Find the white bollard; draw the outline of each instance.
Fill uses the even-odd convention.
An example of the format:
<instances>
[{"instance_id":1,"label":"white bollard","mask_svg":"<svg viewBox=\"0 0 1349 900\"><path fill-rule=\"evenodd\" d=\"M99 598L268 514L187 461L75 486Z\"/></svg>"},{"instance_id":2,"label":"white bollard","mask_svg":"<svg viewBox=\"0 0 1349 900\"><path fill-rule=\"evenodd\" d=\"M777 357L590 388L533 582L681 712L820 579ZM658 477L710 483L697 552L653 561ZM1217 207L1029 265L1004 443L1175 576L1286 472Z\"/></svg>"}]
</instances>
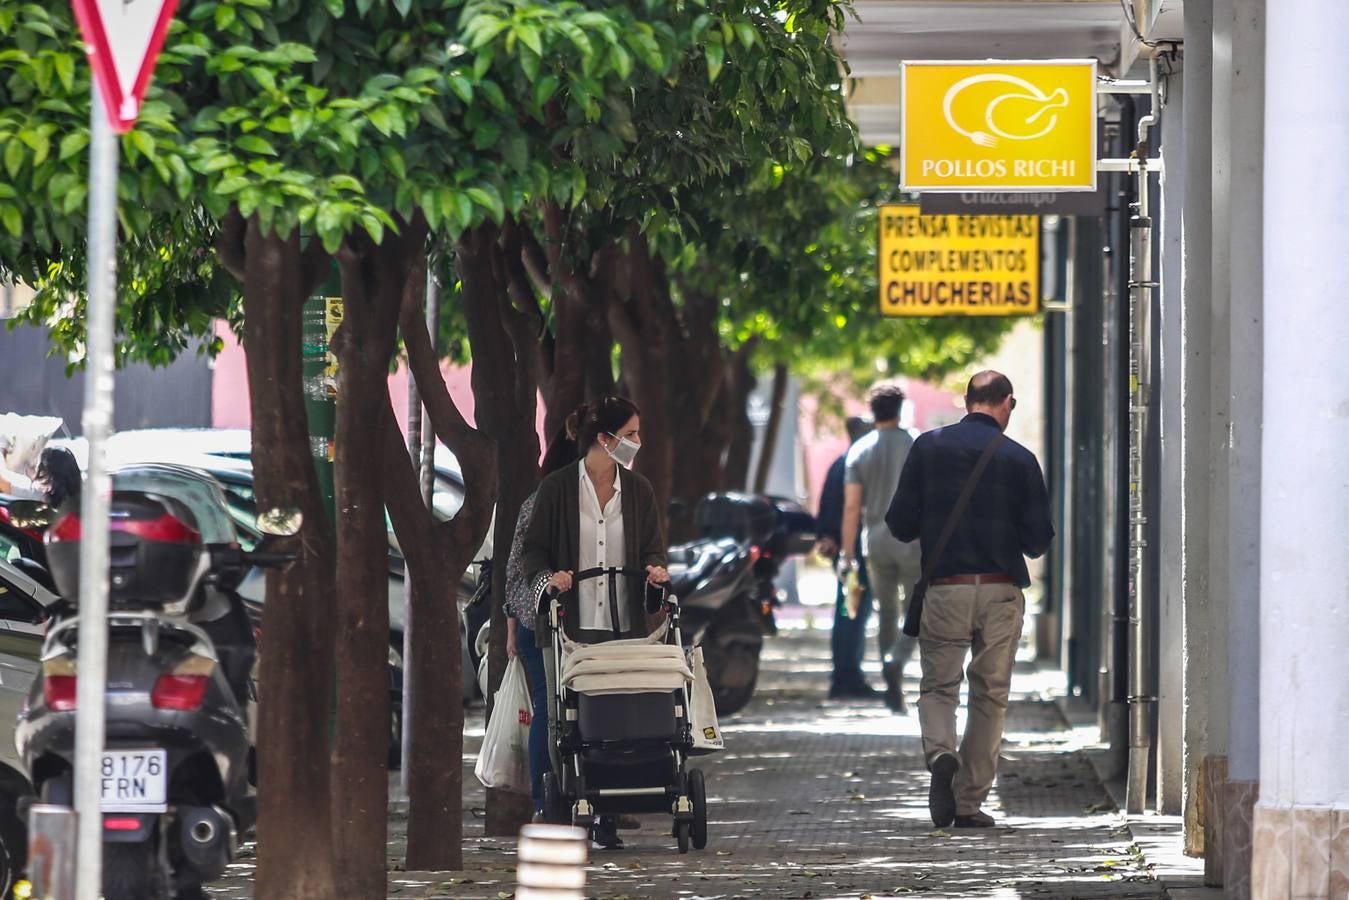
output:
<instances>
[{"instance_id":1,"label":"white bollard","mask_svg":"<svg viewBox=\"0 0 1349 900\"><path fill-rule=\"evenodd\" d=\"M570 826L533 824L522 827L519 838L516 900L584 900L588 849L587 833L583 829Z\"/></svg>"}]
</instances>

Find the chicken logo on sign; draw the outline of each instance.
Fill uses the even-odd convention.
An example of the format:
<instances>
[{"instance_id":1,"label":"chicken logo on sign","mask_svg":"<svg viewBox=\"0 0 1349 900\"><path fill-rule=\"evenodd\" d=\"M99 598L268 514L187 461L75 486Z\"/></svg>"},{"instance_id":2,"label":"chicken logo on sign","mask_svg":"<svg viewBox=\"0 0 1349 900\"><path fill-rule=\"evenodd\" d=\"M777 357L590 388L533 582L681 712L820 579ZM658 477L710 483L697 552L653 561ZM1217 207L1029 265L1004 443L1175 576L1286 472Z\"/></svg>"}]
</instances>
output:
<instances>
[{"instance_id":1,"label":"chicken logo on sign","mask_svg":"<svg viewBox=\"0 0 1349 900\"><path fill-rule=\"evenodd\" d=\"M1078 191L1095 189L1096 114L1095 109L1095 63L1088 61L951 62L905 62L901 70L901 185L907 190L918 192L1019 191Z\"/></svg>"},{"instance_id":2,"label":"chicken logo on sign","mask_svg":"<svg viewBox=\"0 0 1349 900\"><path fill-rule=\"evenodd\" d=\"M947 90L943 103L944 116L951 128L967 137L978 146L997 147L999 139L1018 140L1034 140L1049 134L1060 120L1054 111L1069 106L1069 97L1065 88L1057 88L1048 97L1036 86L1021 78L1000 74L987 74L966 77ZM973 86L990 83L1012 86L1013 90L998 94L982 106L982 124L988 131L964 127L957 119L953 107L966 91Z\"/></svg>"}]
</instances>

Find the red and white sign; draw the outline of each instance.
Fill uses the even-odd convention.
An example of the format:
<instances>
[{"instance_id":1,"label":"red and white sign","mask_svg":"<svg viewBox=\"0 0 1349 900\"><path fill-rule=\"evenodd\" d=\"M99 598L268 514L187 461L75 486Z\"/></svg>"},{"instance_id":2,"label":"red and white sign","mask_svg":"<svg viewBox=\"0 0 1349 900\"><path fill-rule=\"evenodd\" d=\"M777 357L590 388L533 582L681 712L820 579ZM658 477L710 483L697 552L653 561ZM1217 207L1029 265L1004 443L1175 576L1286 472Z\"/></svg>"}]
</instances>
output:
<instances>
[{"instance_id":1,"label":"red and white sign","mask_svg":"<svg viewBox=\"0 0 1349 900\"><path fill-rule=\"evenodd\" d=\"M72 0L73 8L89 53L90 60L112 127L119 132L126 132L133 128L178 0Z\"/></svg>"}]
</instances>

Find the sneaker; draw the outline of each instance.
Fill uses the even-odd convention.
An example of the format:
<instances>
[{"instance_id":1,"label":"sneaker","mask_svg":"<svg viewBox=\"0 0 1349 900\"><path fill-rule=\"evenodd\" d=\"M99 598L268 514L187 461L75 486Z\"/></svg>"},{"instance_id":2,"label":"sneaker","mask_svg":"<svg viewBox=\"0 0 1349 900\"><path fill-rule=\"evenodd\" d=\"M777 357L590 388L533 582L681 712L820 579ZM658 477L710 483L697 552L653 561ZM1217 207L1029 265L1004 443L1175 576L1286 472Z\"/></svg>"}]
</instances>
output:
<instances>
[{"instance_id":1,"label":"sneaker","mask_svg":"<svg viewBox=\"0 0 1349 900\"><path fill-rule=\"evenodd\" d=\"M975 813L968 815L956 815L953 822L955 828L986 828L995 826L996 823L992 816L978 809Z\"/></svg>"},{"instance_id":2,"label":"sneaker","mask_svg":"<svg viewBox=\"0 0 1349 900\"><path fill-rule=\"evenodd\" d=\"M956 818L956 806L952 784L955 775L960 767L959 759L951 753L943 753L938 755L931 765L931 778L928 803L931 818L935 826L942 828L949 826Z\"/></svg>"},{"instance_id":3,"label":"sneaker","mask_svg":"<svg viewBox=\"0 0 1349 900\"><path fill-rule=\"evenodd\" d=\"M618 835L614 820L606 816L593 826L591 832L591 848L597 850L620 850L624 848L624 843Z\"/></svg>"}]
</instances>

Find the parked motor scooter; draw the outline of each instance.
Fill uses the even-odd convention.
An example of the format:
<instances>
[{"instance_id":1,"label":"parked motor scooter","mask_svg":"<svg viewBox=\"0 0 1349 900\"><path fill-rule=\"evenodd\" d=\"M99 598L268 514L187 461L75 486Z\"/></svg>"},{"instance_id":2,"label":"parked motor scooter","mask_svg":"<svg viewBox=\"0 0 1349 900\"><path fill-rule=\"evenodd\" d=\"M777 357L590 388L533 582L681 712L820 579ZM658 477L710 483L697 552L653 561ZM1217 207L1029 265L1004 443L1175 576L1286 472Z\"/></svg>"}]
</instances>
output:
<instances>
[{"instance_id":1,"label":"parked motor scooter","mask_svg":"<svg viewBox=\"0 0 1349 900\"><path fill-rule=\"evenodd\" d=\"M201 473L175 466L141 466L114 475L110 529L110 597L105 750L102 755L103 891L107 900L204 899L203 884L220 876L256 819L255 769L252 734L254 644L251 627L235 587L252 566L284 566L292 557L263 545L253 552L239 550L217 483ZM74 511L59 516L48 531L47 556L68 610L51 621L42 652L42 671L19 718L15 741L41 802L69 806L73 799L78 636L79 549L82 524ZM272 511L259 517L259 529L271 536L295 535L302 524L299 511Z\"/></svg>"},{"instance_id":2,"label":"parked motor scooter","mask_svg":"<svg viewBox=\"0 0 1349 900\"><path fill-rule=\"evenodd\" d=\"M695 508L695 522L704 538L669 549L672 592L681 598L686 630L701 647L718 714L728 715L747 705L755 690L764 635L776 633L775 610L780 603L775 582L785 560L808 551L814 542L814 519L791 500L725 492L704 497Z\"/></svg>"},{"instance_id":3,"label":"parked motor scooter","mask_svg":"<svg viewBox=\"0 0 1349 900\"><path fill-rule=\"evenodd\" d=\"M700 645L717 713L725 716L740 710L750 701L756 686L764 634L759 623L758 604L754 597L755 580L754 567L760 553L758 546L729 537L708 537L670 548L668 554L671 593L680 598L684 630L691 644Z\"/></svg>"},{"instance_id":4,"label":"parked motor scooter","mask_svg":"<svg viewBox=\"0 0 1349 900\"><path fill-rule=\"evenodd\" d=\"M766 636L777 634L776 612L782 605L784 592L777 583L785 565L794 558L809 555L816 542L816 519L796 501L776 496L760 497L773 507L773 527L761 544L759 557L754 566L756 582L754 596L758 603L761 628Z\"/></svg>"}]
</instances>

